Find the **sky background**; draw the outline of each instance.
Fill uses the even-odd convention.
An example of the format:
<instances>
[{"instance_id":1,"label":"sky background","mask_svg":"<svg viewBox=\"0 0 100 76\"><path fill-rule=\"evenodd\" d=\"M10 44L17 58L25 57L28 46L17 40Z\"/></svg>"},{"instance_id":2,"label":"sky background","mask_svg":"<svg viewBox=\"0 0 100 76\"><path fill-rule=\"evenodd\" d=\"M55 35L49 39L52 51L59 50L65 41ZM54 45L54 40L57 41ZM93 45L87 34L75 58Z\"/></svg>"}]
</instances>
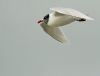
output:
<instances>
[{"instance_id":1,"label":"sky background","mask_svg":"<svg viewBox=\"0 0 100 76\"><path fill-rule=\"evenodd\" d=\"M98 0L47 0L0 0L0 76L100 76L100 22L100 18L99 20L100 14L100 1ZM68 26L64 26L63 29L65 33L70 41L71 42L65 43L67 44L62 44L53 39L43 31L41 27L37 24L37 20L40 19L46 14L50 12L52 12L48 9L52 7L61 7L72 8L81 11L91 17L95 19L94 21L89 21L81 23L77 22L72 23Z\"/></svg>"}]
</instances>

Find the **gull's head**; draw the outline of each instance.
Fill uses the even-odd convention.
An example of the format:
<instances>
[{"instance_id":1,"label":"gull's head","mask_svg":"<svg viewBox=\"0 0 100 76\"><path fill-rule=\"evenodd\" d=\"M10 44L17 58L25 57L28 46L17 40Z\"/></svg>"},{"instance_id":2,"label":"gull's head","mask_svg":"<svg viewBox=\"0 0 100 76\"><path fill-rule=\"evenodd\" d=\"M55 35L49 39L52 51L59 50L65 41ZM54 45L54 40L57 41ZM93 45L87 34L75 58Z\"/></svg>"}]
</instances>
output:
<instances>
[{"instance_id":1,"label":"gull's head","mask_svg":"<svg viewBox=\"0 0 100 76\"><path fill-rule=\"evenodd\" d=\"M37 21L38 24L42 26L43 25L48 23L49 19L49 14L45 15L43 19Z\"/></svg>"}]
</instances>

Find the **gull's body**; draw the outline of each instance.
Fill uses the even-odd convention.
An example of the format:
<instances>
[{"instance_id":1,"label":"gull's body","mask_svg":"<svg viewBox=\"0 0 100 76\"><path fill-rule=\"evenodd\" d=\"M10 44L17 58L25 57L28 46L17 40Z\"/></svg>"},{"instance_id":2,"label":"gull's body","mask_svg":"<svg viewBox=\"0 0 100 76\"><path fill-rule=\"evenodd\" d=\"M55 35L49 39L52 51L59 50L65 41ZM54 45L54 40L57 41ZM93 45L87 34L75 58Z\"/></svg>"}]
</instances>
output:
<instances>
[{"instance_id":1,"label":"gull's body","mask_svg":"<svg viewBox=\"0 0 100 76\"><path fill-rule=\"evenodd\" d=\"M54 27L58 26L62 26L70 23L74 21L76 21L71 17L73 16L70 16L58 13L53 12L53 13L50 14L50 16L48 24L50 26L56 26Z\"/></svg>"},{"instance_id":2,"label":"gull's body","mask_svg":"<svg viewBox=\"0 0 100 76\"><path fill-rule=\"evenodd\" d=\"M63 43L67 41L67 39L63 32L62 31L60 27L61 26L63 26L71 23L75 21L81 21L79 22L89 20L93 20L93 19L87 16L82 13L80 13L80 12L73 9L67 8L52 8L50 9L54 11L53 12L49 14L46 15L43 19L44 20L40 20L37 22L41 25L45 32L46 32L52 37L58 41Z\"/></svg>"}]
</instances>

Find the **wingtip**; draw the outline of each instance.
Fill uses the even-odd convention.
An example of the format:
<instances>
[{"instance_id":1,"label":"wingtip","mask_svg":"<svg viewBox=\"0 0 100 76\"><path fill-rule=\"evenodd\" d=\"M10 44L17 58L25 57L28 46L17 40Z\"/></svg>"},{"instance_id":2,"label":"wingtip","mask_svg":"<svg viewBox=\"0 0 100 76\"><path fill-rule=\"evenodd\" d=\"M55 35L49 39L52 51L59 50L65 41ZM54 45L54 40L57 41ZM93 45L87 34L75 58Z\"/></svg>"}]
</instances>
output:
<instances>
[{"instance_id":1,"label":"wingtip","mask_svg":"<svg viewBox=\"0 0 100 76\"><path fill-rule=\"evenodd\" d=\"M67 43L67 40L63 41L61 41L59 42L63 44Z\"/></svg>"},{"instance_id":2,"label":"wingtip","mask_svg":"<svg viewBox=\"0 0 100 76\"><path fill-rule=\"evenodd\" d=\"M88 21L89 20L94 20L94 18L89 17Z\"/></svg>"},{"instance_id":3,"label":"wingtip","mask_svg":"<svg viewBox=\"0 0 100 76\"><path fill-rule=\"evenodd\" d=\"M59 41L60 43L65 44L70 42L70 40L66 38L66 39Z\"/></svg>"},{"instance_id":4,"label":"wingtip","mask_svg":"<svg viewBox=\"0 0 100 76\"><path fill-rule=\"evenodd\" d=\"M61 44L70 44L70 40L65 40L67 41L61 41L63 42L60 41Z\"/></svg>"}]
</instances>

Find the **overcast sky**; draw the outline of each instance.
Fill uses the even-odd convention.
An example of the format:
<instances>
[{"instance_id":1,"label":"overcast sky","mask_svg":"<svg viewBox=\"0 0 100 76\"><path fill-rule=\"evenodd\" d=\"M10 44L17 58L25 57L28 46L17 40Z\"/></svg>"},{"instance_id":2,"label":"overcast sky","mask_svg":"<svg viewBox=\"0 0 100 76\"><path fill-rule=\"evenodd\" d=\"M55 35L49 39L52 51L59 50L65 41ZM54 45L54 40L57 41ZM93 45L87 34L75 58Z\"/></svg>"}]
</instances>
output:
<instances>
[{"instance_id":1,"label":"overcast sky","mask_svg":"<svg viewBox=\"0 0 100 76\"><path fill-rule=\"evenodd\" d=\"M99 5L100 7L100 1L98 0L0 0L0 76L100 76L100 25L100 18L99 20L100 14L100 10ZM95 19L94 21L90 21L79 23L80 22L75 22L67 26L64 26L63 29L70 42L66 43L67 44L62 44L53 39L43 31L41 27L36 23L38 19L40 19L46 14L52 12L48 9L52 7L58 7L56 6L61 7L72 8L81 11L91 17Z\"/></svg>"}]
</instances>

